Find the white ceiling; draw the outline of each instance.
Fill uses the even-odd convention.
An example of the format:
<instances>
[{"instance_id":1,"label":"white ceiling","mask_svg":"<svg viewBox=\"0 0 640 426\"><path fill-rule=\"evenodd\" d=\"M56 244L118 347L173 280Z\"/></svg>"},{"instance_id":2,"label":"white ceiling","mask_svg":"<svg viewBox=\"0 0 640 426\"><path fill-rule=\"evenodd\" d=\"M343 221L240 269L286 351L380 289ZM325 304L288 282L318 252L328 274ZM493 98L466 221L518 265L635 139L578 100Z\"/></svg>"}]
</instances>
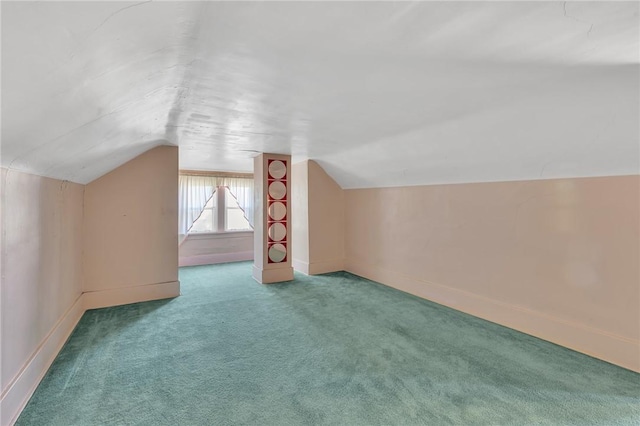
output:
<instances>
[{"instance_id":1,"label":"white ceiling","mask_svg":"<svg viewBox=\"0 0 640 426\"><path fill-rule=\"evenodd\" d=\"M316 159L344 188L360 187L532 179L556 177L636 174L639 170L640 33L639 2L470 2L281 2L254 3L250 2L2 2L2 166L85 184L152 147L166 143L180 146L180 167L189 169L250 171L255 152L291 153L295 160Z\"/></svg>"}]
</instances>

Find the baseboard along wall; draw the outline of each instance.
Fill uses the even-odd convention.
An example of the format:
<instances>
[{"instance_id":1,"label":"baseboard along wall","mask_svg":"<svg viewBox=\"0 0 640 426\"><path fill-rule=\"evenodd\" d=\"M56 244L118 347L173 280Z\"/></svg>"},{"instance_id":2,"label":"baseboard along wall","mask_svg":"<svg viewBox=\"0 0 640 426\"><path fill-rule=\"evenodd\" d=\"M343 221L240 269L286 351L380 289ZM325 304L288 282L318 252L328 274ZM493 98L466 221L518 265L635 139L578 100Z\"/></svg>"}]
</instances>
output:
<instances>
[{"instance_id":1,"label":"baseboard along wall","mask_svg":"<svg viewBox=\"0 0 640 426\"><path fill-rule=\"evenodd\" d=\"M457 310L551 342L636 372L640 372L640 342L602 330L548 315L530 309L489 298L440 284L431 282L399 272L387 270L366 262L347 259L345 267L348 272Z\"/></svg>"},{"instance_id":2,"label":"baseboard along wall","mask_svg":"<svg viewBox=\"0 0 640 426\"><path fill-rule=\"evenodd\" d=\"M73 304L58 321L31 356L20 371L9 384L0 397L0 426L12 426L16 421L44 376L82 317L86 310L176 297L180 295L180 281L162 283L98 291L86 292L82 293Z\"/></svg>"},{"instance_id":3,"label":"baseboard along wall","mask_svg":"<svg viewBox=\"0 0 640 426\"><path fill-rule=\"evenodd\" d=\"M349 259L344 263L340 260L310 264L293 260L293 265L297 271L310 275L338 271L343 266L346 271L414 295L557 344L640 373L640 342L591 327L554 317L532 310L425 280L395 271L386 270L370 263ZM180 281L162 283L83 293L60 319L22 368L3 393L0 400L0 423L4 426L12 426L86 310L175 297L180 295Z\"/></svg>"},{"instance_id":4,"label":"baseboard along wall","mask_svg":"<svg viewBox=\"0 0 640 426\"><path fill-rule=\"evenodd\" d=\"M333 272L342 271L344 270L344 259L336 259L318 262L306 262L294 259L292 259L292 265L295 270L299 272L303 273L307 275L315 275Z\"/></svg>"},{"instance_id":5,"label":"baseboard along wall","mask_svg":"<svg viewBox=\"0 0 640 426\"><path fill-rule=\"evenodd\" d=\"M80 295L73 304L54 326L51 331L44 339L19 372L10 383L0 399L0 424L4 426L13 425L31 397L42 379L76 326L85 311L83 301L84 296Z\"/></svg>"},{"instance_id":6,"label":"baseboard along wall","mask_svg":"<svg viewBox=\"0 0 640 426\"><path fill-rule=\"evenodd\" d=\"M130 287L93 291L83 293L83 305L85 310L101 308L148 301L176 297L180 295L180 284L178 280L168 282Z\"/></svg>"}]
</instances>

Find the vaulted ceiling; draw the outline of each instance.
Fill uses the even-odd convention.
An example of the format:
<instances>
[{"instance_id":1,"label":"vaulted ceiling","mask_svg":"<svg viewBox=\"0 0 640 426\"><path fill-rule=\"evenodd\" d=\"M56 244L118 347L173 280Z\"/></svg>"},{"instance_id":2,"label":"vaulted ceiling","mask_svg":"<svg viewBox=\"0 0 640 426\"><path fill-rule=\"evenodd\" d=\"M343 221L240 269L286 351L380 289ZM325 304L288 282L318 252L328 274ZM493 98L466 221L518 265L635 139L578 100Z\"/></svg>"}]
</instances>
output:
<instances>
[{"instance_id":1,"label":"vaulted ceiling","mask_svg":"<svg viewBox=\"0 0 640 426\"><path fill-rule=\"evenodd\" d=\"M295 160L315 159L345 188L359 187L531 179L555 177L636 174L639 168L640 36L638 2L167 2L2 2L2 166L85 184L155 145L170 144L180 146L180 167L188 169L250 171L256 152L291 153Z\"/></svg>"}]
</instances>

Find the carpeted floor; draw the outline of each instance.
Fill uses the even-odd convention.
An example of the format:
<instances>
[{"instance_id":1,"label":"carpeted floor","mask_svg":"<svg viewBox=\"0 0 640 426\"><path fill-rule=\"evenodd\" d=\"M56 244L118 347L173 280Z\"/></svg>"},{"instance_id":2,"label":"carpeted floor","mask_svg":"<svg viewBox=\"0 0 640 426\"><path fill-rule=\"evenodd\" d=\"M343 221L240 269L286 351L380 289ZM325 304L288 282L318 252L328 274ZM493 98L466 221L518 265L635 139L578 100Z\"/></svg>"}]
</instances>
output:
<instances>
[{"instance_id":1,"label":"carpeted floor","mask_svg":"<svg viewBox=\"0 0 640 426\"><path fill-rule=\"evenodd\" d=\"M175 299L87 311L19 419L17 425L299 425L320 424L343 425L478 424L482 425L567 424L638 424L640 420L640 375L346 273L309 277L297 275L294 282L264 286L252 281L250 262L186 268L179 271L183 296Z\"/></svg>"}]
</instances>

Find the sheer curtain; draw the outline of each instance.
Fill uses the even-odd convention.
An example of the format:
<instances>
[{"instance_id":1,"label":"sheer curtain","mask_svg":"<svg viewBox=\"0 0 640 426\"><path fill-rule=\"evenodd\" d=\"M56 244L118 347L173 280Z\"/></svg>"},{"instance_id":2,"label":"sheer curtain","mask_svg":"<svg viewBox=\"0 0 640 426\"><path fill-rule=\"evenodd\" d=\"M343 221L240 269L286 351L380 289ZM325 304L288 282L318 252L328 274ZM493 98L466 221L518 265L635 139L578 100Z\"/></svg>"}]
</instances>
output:
<instances>
[{"instance_id":1,"label":"sheer curtain","mask_svg":"<svg viewBox=\"0 0 640 426\"><path fill-rule=\"evenodd\" d=\"M217 187L217 178L205 176L179 175L179 209L178 213L179 221L178 225L179 237L179 244L183 243L187 235L193 224L203 211L206 204L213 195Z\"/></svg>"},{"instance_id":2,"label":"sheer curtain","mask_svg":"<svg viewBox=\"0 0 640 426\"><path fill-rule=\"evenodd\" d=\"M253 194L254 186L253 179L249 178L242 178L226 177L222 179L225 185L236 199L240 208L242 209L245 217L253 229L254 223L254 203Z\"/></svg>"},{"instance_id":3,"label":"sheer curtain","mask_svg":"<svg viewBox=\"0 0 640 426\"><path fill-rule=\"evenodd\" d=\"M215 192L218 186L226 186L237 201L239 206L243 211L245 216L252 228L254 223L253 216L254 209L253 188L253 178L188 175L179 174L179 222L178 226L179 236L179 244L182 244L186 238L193 224L201 214L204 209L206 204Z\"/></svg>"}]
</instances>

